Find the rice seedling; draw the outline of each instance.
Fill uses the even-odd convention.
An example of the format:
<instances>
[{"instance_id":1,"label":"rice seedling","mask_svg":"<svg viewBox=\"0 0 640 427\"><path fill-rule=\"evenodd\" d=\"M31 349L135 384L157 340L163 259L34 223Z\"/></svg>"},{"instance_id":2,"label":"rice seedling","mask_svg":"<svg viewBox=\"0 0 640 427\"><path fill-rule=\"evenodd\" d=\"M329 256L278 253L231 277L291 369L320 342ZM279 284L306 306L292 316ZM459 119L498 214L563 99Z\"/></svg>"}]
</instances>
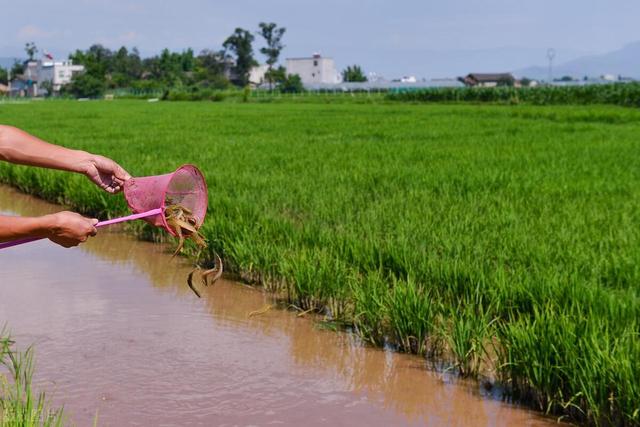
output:
<instances>
[{"instance_id":1,"label":"rice seedling","mask_svg":"<svg viewBox=\"0 0 640 427\"><path fill-rule=\"evenodd\" d=\"M65 420L62 408L52 408L44 392L36 393L33 388L32 380L34 369L33 351L31 347L22 352L15 349L15 344L3 329L0 333L0 367L5 369L0 370L0 425L10 427L27 427L36 426L41 427L62 426Z\"/></svg>"},{"instance_id":2,"label":"rice seedling","mask_svg":"<svg viewBox=\"0 0 640 427\"><path fill-rule=\"evenodd\" d=\"M416 284L410 277L406 282L396 279L393 284L393 289L387 297L386 305L390 326L401 349L407 351L422 354L426 352L427 340L435 330L435 319L439 309L437 303L433 301L428 290Z\"/></svg>"},{"instance_id":3,"label":"rice seedling","mask_svg":"<svg viewBox=\"0 0 640 427\"><path fill-rule=\"evenodd\" d=\"M474 305L465 303L449 310L448 317L448 322L443 322L445 330L441 332L454 359L454 367L461 376L476 376L480 373L481 363L486 353L485 344L492 339L491 328L493 321L480 305Z\"/></svg>"},{"instance_id":4,"label":"rice seedling","mask_svg":"<svg viewBox=\"0 0 640 427\"><path fill-rule=\"evenodd\" d=\"M366 280L361 281L354 278L349 282L354 302L354 313L352 317L354 325L359 334L367 341L373 344L379 345L383 345L385 339L386 331L384 311L386 306L385 301L388 290L388 286L387 282L379 272L373 272L366 276Z\"/></svg>"}]
</instances>

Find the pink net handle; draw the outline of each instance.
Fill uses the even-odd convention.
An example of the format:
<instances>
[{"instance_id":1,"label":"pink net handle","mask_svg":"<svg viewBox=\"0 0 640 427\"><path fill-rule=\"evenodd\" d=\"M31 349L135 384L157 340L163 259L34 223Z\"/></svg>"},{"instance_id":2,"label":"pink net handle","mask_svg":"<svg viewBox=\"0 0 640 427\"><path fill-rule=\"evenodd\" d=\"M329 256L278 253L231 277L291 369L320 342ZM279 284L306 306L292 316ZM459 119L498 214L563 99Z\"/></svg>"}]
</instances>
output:
<instances>
[{"instance_id":1,"label":"pink net handle","mask_svg":"<svg viewBox=\"0 0 640 427\"><path fill-rule=\"evenodd\" d=\"M162 215L162 209L158 208L150 211L126 216L103 221L98 222L94 227L98 228L114 224L133 220L146 218L151 216ZM0 249L7 248L39 240L46 239L37 237L35 238L27 238L19 239L7 242L0 243Z\"/></svg>"}]
</instances>

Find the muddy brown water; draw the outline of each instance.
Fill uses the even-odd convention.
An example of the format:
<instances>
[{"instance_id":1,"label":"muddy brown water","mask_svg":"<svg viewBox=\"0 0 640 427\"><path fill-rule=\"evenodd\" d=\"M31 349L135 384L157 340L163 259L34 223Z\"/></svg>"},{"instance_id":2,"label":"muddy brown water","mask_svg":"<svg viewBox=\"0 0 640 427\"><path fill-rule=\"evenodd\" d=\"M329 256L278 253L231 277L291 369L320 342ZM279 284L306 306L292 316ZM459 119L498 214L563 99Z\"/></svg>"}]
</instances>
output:
<instances>
[{"instance_id":1,"label":"muddy brown water","mask_svg":"<svg viewBox=\"0 0 640 427\"><path fill-rule=\"evenodd\" d=\"M97 413L99 425L181 426L290 425L389 425L538 426L553 424L553 420L484 395L481 386L430 370L422 358L366 347L353 334L321 330L313 319L299 318L292 312L277 309L250 318L248 314L273 302L268 294L238 283L222 281L204 291L202 300L197 299L184 283L191 266L183 260L171 258L168 248L136 240L116 228L102 231L81 248L63 249L46 240L0 251L0 324L6 323L18 343L23 347L32 343L36 349L36 384L50 394L55 405L62 405L73 423L90 426ZM62 209L0 185L0 210L7 214L40 215Z\"/></svg>"}]
</instances>

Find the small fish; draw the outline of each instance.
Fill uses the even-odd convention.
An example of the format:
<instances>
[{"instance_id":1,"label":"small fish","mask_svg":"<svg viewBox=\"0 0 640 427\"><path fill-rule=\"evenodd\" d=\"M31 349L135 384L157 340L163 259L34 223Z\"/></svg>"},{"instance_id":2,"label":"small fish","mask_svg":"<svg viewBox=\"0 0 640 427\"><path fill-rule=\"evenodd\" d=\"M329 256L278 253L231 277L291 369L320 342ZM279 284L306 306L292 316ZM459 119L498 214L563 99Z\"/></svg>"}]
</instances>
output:
<instances>
[{"instance_id":1,"label":"small fish","mask_svg":"<svg viewBox=\"0 0 640 427\"><path fill-rule=\"evenodd\" d=\"M201 298L201 295L194 286L193 283L193 274L198 270L200 270L197 268L195 269L189 273L187 280L187 284L196 295L199 298Z\"/></svg>"},{"instance_id":2,"label":"small fish","mask_svg":"<svg viewBox=\"0 0 640 427\"><path fill-rule=\"evenodd\" d=\"M209 284L213 284L222 276L223 272L223 266L221 258L216 254L216 260L215 267L211 269L203 271L201 276L202 280L204 286L209 286Z\"/></svg>"},{"instance_id":3,"label":"small fish","mask_svg":"<svg viewBox=\"0 0 640 427\"><path fill-rule=\"evenodd\" d=\"M197 218L194 217L191 210L179 204L168 204L165 208L164 214L165 216L165 221L167 225L179 239L178 246L173 255L174 256L180 253L184 246L184 242L187 238L193 240L195 244L201 248L206 247L206 241L200 234L197 229Z\"/></svg>"},{"instance_id":4,"label":"small fish","mask_svg":"<svg viewBox=\"0 0 640 427\"><path fill-rule=\"evenodd\" d=\"M166 224L174 233L178 238L178 245L173 255L174 257L181 252L184 246L185 240L190 239L201 249L206 248L206 242L204 238L198 231L198 220L189 209L179 204L175 203L169 198L167 198L164 212ZM215 267L204 271L198 266L188 274L187 284L200 299L201 295L194 285L193 280L195 272L200 272L201 279L203 286L208 286L215 283L222 275L223 271L223 266L221 258L216 254L216 258Z\"/></svg>"},{"instance_id":5,"label":"small fish","mask_svg":"<svg viewBox=\"0 0 640 427\"><path fill-rule=\"evenodd\" d=\"M248 317L252 317L254 316L263 314L267 312L273 308L273 305L269 304L267 304L262 308L258 310L253 311L248 314Z\"/></svg>"}]
</instances>

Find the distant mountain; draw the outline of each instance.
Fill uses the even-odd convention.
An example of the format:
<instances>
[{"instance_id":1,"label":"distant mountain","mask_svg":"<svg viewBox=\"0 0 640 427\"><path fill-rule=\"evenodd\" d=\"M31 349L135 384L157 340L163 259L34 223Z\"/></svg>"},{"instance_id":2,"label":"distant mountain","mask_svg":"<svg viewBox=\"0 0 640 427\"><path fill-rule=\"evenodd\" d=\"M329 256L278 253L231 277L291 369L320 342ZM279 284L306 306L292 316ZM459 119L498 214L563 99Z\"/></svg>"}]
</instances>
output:
<instances>
[{"instance_id":1,"label":"distant mountain","mask_svg":"<svg viewBox=\"0 0 640 427\"><path fill-rule=\"evenodd\" d=\"M576 78L582 78L583 76L596 77L607 74L618 75L626 77L640 78L640 42L635 42L625 46L621 49L612 52L596 55L583 56L570 61L553 66L553 78L559 78L566 75ZM548 66L535 66L516 70L512 73L519 77L527 77L537 79L548 79Z\"/></svg>"}]
</instances>

